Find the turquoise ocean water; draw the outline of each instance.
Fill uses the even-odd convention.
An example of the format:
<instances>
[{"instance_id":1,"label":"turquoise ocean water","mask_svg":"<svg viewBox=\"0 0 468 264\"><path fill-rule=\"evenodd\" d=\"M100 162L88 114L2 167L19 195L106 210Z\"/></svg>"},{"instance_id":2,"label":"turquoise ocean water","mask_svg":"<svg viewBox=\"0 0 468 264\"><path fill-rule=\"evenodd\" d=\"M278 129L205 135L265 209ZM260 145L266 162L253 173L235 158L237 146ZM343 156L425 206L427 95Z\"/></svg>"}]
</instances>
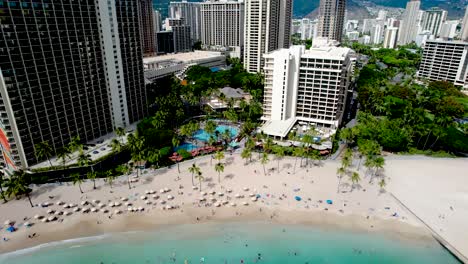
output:
<instances>
[{"instance_id":1,"label":"turquoise ocean water","mask_svg":"<svg viewBox=\"0 0 468 264\"><path fill-rule=\"evenodd\" d=\"M342 263L353 264L357 263L400 264L441 264L460 263L435 241L402 241L386 237L382 235L328 230L307 226L296 226L261 223L235 223L213 224L205 224L172 226L156 231L123 233L54 243L36 248L0 255L0 263L17 264L75 264L102 263L106 264L167 263L259 263L281 264L288 263L308 264L323 263Z\"/></svg>"}]
</instances>

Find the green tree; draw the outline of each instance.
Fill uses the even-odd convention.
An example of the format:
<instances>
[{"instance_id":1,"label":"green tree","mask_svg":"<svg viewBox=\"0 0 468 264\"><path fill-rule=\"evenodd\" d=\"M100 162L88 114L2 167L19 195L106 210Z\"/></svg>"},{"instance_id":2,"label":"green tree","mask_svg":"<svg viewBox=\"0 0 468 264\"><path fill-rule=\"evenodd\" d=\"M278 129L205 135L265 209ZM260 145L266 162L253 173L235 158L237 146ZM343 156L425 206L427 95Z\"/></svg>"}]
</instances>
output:
<instances>
[{"instance_id":1,"label":"green tree","mask_svg":"<svg viewBox=\"0 0 468 264\"><path fill-rule=\"evenodd\" d=\"M218 181L220 184L220 173L224 172L224 164L219 162L219 164L218 162L215 166L215 171L218 172Z\"/></svg>"},{"instance_id":2,"label":"green tree","mask_svg":"<svg viewBox=\"0 0 468 264\"><path fill-rule=\"evenodd\" d=\"M352 185L352 189L354 189L354 186L359 183L360 179L361 180L360 176L358 172L353 172L350 177L351 177Z\"/></svg>"},{"instance_id":3,"label":"green tree","mask_svg":"<svg viewBox=\"0 0 468 264\"><path fill-rule=\"evenodd\" d=\"M338 168L337 172L338 184L337 189L337 193L339 193L341 184L341 181L343 177L346 173L347 172L345 168L343 167L339 167L341 168Z\"/></svg>"},{"instance_id":4,"label":"green tree","mask_svg":"<svg viewBox=\"0 0 468 264\"><path fill-rule=\"evenodd\" d=\"M70 150L66 147L63 147L57 151L57 158L61 161L62 165L62 170L63 170L62 174L62 178L64 178L65 174L64 176L66 165L65 167L68 158L69 160L71 156Z\"/></svg>"},{"instance_id":5,"label":"green tree","mask_svg":"<svg viewBox=\"0 0 468 264\"><path fill-rule=\"evenodd\" d=\"M127 181L129 189L131 189L130 176L129 178L130 168L125 164L126 165L122 164L121 164L116 167L116 171L122 174L127 176Z\"/></svg>"},{"instance_id":6,"label":"green tree","mask_svg":"<svg viewBox=\"0 0 468 264\"><path fill-rule=\"evenodd\" d=\"M114 139L111 140L111 146L112 150L114 153L118 153L122 150L122 146L120 141L114 138Z\"/></svg>"},{"instance_id":7,"label":"green tree","mask_svg":"<svg viewBox=\"0 0 468 264\"><path fill-rule=\"evenodd\" d=\"M73 137L69 143L68 145L68 149L72 152L78 151L82 152L83 148L83 146L81 142L80 136L78 135L74 137Z\"/></svg>"},{"instance_id":8,"label":"green tree","mask_svg":"<svg viewBox=\"0 0 468 264\"><path fill-rule=\"evenodd\" d=\"M299 157L301 158L300 167L302 167L302 160L305 153L304 148L302 147L298 147L294 148L293 152L293 156L297 157L295 158L294 169L293 173L295 174L296 168L297 160Z\"/></svg>"},{"instance_id":9,"label":"green tree","mask_svg":"<svg viewBox=\"0 0 468 264\"><path fill-rule=\"evenodd\" d=\"M241 153L241 158L244 159L245 159L245 164L248 164L249 160L250 162L252 157L252 153L251 149L250 149L246 147L246 148L243 149Z\"/></svg>"},{"instance_id":10,"label":"green tree","mask_svg":"<svg viewBox=\"0 0 468 264\"><path fill-rule=\"evenodd\" d=\"M202 172L200 171L198 171L196 176L196 180L197 179L199 180L200 190L201 191L202 187L201 189L201 184L204 179L203 175L202 177Z\"/></svg>"},{"instance_id":11,"label":"green tree","mask_svg":"<svg viewBox=\"0 0 468 264\"><path fill-rule=\"evenodd\" d=\"M74 185L78 184L80 192L80 193L84 194L83 193L81 186L81 185L83 181L79 173L73 173L69 176L71 176L73 182L73 186Z\"/></svg>"},{"instance_id":12,"label":"green tree","mask_svg":"<svg viewBox=\"0 0 468 264\"><path fill-rule=\"evenodd\" d=\"M382 192L383 192L386 185L386 183L385 179L381 179L379 182L379 187L380 187Z\"/></svg>"},{"instance_id":13,"label":"green tree","mask_svg":"<svg viewBox=\"0 0 468 264\"><path fill-rule=\"evenodd\" d=\"M279 146L275 146L277 147L273 148L273 151L275 155L278 162L278 167L277 165L278 170L278 174L280 171L280 160L282 160L283 159L285 155L285 151L283 147Z\"/></svg>"},{"instance_id":14,"label":"green tree","mask_svg":"<svg viewBox=\"0 0 468 264\"><path fill-rule=\"evenodd\" d=\"M210 120L208 120L205 125L205 128L204 129L209 136L214 135L215 130L216 132L217 125L214 121Z\"/></svg>"},{"instance_id":15,"label":"green tree","mask_svg":"<svg viewBox=\"0 0 468 264\"><path fill-rule=\"evenodd\" d=\"M123 137L125 136L126 132L124 128L120 127L119 127L115 129L115 134L120 138L120 142L123 144Z\"/></svg>"},{"instance_id":16,"label":"green tree","mask_svg":"<svg viewBox=\"0 0 468 264\"><path fill-rule=\"evenodd\" d=\"M6 198L4 193L3 186L7 181L4 178L4 173L2 172L0 172L0 194L2 198L4 201L4 203L7 203L8 202Z\"/></svg>"},{"instance_id":17,"label":"green tree","mask_svg":"<svg viewBox=\"0 0 468 264\"><path fill-rule=\"evenodd\" d=\"M45 158L49 161L50 167L53 168L50 158L53 152L53 150L52 148L47 141L43 141L34 145L35 153L36 156L38 160Z\"/></svg>"},{"instance_id":18,"label":"green tree","mask_svg":"<svg viewBox=\"0 0 468 264\"><path fill-rule=\"evenodd\" d=\"M197 164L193 163L191 167L189 167L188 171L189 169L189 171L192 175L192 184L194 187L194 174L198 174L200 172L200 168L195 165Z\"/></svg>"},{"instance_id":19,"label":"green tree","mask_svg":"<svg viewBox=\"0 0 468 264\"><path fill-rule=\"evenodd\" d=\"M15 171L11 177L7 179L4 185L6 189L4 194L9 198L13 196L17 198L23 196L21 195L26 195L30 203L31 207L35 207L34 206L31 199L30 194L33 190L29 188L29 183L26 179L24 171L20 170L16 171Z\"/></svg>"},{"instance_id":20,"label":"green tree","mask_svg":"<svg viewBox=\"0 0 468 264\"><path fill-rule=\"evenodd\" d=\"M82 152L78 155L77 162L78 166L83 167L87 167L89 166L91 161L90 156L91 155L86 154ZM91 168L93 169L92 166Z\"/></svg>"},{"instance_id":21,"label":"green tree","mask_svg":"<svg viewBox=\"0 0 468 264\"><path fill-rule=\"evenodd\" d=\"M178 137L173 137L172 140L172 145L175 150L180 144L180 141ZM177 163L178 172L180 175L180 170L179 163L178 161L174 161Z\"/></svg>"},{"instance_id":22,"label":"green tree","mask_svg":"<svg viewBox=\"0 0 468 264\"><path fill-rule=\"evenodd\" d=\"M93 181L93 188L95 191L96 187L96 184L97 172L93 171L91 171L87 172L87 178Z\"/></svg>"},{"instance_id":23,"label":"green tree","mask_svg":"<svg viewBox=\"0 0 468 264\"><path fill-rule=\"evenodd\" d=\"M114 179L115 181L116 176L113 171L112 169L110 170L105 171L105 175L108 182L112 190L113 186L112 186Z\"/></svg>"},{"instance_id":24,"label":"green tree","mask_svg":"<svg viewBox=\"0 0 468 264\"><path fill-rule=\"evenodd\" d=\"M261 159L261 163L263 166L264 172L265 177L266 175L266 170L265 166L269 161L268 154L264 152L262 155Z\"/></svg>"}]
</instances>

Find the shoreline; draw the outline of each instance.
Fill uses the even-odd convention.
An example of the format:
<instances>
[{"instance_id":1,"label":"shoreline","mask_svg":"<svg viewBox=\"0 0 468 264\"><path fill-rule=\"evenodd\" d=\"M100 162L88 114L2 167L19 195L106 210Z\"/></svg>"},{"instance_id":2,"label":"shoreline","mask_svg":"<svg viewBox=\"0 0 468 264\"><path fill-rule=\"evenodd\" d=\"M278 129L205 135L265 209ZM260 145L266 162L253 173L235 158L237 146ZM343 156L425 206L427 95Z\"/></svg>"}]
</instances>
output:
<instances>
[{"instance_id":1,"label":"shoreline","mask_svg":"<svg viewBox=\"0 0 468 264\"><path fill-rule=\"evenodd\" d=\"M75 243L81 240L92 241L111 236L137 232L156 231L166 227L175 227L179 225L216 224L260 222L264 223L297 226L305 226L320 229L325 231L338 229L345 232L383 236L389 239L413 243L437 242L426 228L402 222L377 218L368 219L358 215L339 215L335 213L317 211L311 212L262 209L262 213L258 211L260 207L253 206L238 216L231 210L219 210L213 217L207 207L203 212L190 210L194 208L184 208L182 213L176 210L169 215L157 217L157 212L153 212L136 215L129 215L116 219L112 222L106 224L97 224L100 218L91 216L67 223L61 226L56 226L53 233L48 231L48 226L43 226L34 231L38 236L32 239L17 240L4 244L0 247L0 256L7 256L32 252L51 246L63 243ZM18 230L18 234L27 237L28 230ZM196 221L196 217L200 217L200 221ZM271 219L272 214L276 215Z\"/></svg>"},{"instance_id":2,"label":"shoreline","mask_svg":"<svg viewBox=\"0 0 468 264\"><path fill-rule=\"evenodd\" d=\"M11 220L20 228L14 233L6 232L4 226L0 231L0 236L8 238L8 242L0 241L0 254L28 248L56 241L134 231L157 230L169 225L262 221L267 223L293 225L305 225L327 230L343 230L361 233L373 233L393 239L413 241L435 241L430 231L411 213L413 212L439 231L462 252L466 229L459 228L468 214L462 209L468 205L460 188L465 181L461 174L447 179L446 175L454 175L468 165L465 159L447 160L426 158L422 159L389 159L384 169L389 181L388 191L383 192L376 183L371 183L362 166L358 171L358 159L352 168L361 174L361 181L353 189L346 175L340 183L336 175L340 161L323 161L316 165L302 166L293 158L286 157L278 162L272 154L265 173L255 154L251 163L241 159L239 153L225 154L225 171L218 175L208 155L189 162L180 163L180 174L176 166L155 170L147 168L129 190L126 177L118 177L112 187L98 179L96 191L91 181L86 181L82 184L83 194L72 183L40 185L33 188L32 199L34 204L50 203L49 208L31 207L25 199L11 201L0 205L0 223ZM199 184L187 169L195 163L203 173L202 191L214 194L203 194L198 190ZM73 203L82 209L98 208L98 212L92 213L72 212L58 204L59 200L67 204ZM55 215L56 221L44 223L33 218L34 215L55 216L46 212L50 209L63 213ZM144 212L127 212L126 201L131 202L133 208L144 207ZM27 229L22 225L26 220L35 224ZM145 199L141 199L149 190L155 190L156 194L146 195ZM109 204L119 202L120 206L111 208ZM101 202L103 207L110 212L100 212ZM404 202L403 207L391 194ZM65 216L62 210L68 210L71 215ZM121 210L122 214L115 214L115 209ZM38 234L33 238L27 238L34 233ZM86 200L89 205L79 205ZM176 209L166 209L167 205ZM169 191L161 192L165 187ZM424 180L429 177L431 182Z\"/></svg>"}]
</instances>

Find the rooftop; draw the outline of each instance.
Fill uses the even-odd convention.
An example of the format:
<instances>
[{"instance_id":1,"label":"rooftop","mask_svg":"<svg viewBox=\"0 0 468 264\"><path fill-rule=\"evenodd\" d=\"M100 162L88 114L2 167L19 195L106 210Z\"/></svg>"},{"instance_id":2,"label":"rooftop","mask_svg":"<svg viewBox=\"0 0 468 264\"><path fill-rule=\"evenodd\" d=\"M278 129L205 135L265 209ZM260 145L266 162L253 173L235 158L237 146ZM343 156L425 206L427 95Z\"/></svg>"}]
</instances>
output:
<instances>
[{"instance_id":1,"label":"rooftop","mask_svg":"<svg viewBox=\"0 0 468 264\"><path fill-rule=\"evenodd\" d=\"M294 118L290 118L286 120L269 120L265 122L265 124L259 129L264 133L271 136L276 136L284 138L287 137L288 134L291 129L294 125L297 120L294 116Z\"/></svg>"},{"instance_id":2,"label":"rooftop","mask_svg":"<svg viewBox=\"0 0 468 264\"><path fill-rule=\"evenodd\" d=\"M181 53L170 54L158 56L150 57L143 58L143 63L145 64L157 62L169 61L173 61L190 62L202 59L213 58L220 56L223 56L221 52L205 51L198 51L197 49L197 51Z\"/></svg>"}]
</instances>

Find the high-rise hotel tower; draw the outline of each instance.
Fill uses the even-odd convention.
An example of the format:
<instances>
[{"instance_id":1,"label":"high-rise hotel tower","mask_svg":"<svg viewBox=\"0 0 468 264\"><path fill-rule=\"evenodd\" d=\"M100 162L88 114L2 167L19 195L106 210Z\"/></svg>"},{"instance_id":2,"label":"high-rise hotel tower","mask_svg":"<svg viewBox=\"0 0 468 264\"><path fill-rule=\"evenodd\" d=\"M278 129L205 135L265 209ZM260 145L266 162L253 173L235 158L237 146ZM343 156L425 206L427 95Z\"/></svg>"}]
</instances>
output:
<instances>
[{"instance_id":1,"label":"high-rise hotel tower","mask_svg":"<svg viewBox=\"0 0 468 264\"><path fill-rule=\"evenodd\" d=\"M124 127L144 117L147 112L142 60L142 51L139 30L139 0L43 0L13 1L0 1L0 139L3 165L7 171L29 167L41 161L35 154L35 144L47 141L55 152L69 142L71 138L77 135L84 141L92 140L113 131L117 127Z\"/></svg>"}]
</instances>

